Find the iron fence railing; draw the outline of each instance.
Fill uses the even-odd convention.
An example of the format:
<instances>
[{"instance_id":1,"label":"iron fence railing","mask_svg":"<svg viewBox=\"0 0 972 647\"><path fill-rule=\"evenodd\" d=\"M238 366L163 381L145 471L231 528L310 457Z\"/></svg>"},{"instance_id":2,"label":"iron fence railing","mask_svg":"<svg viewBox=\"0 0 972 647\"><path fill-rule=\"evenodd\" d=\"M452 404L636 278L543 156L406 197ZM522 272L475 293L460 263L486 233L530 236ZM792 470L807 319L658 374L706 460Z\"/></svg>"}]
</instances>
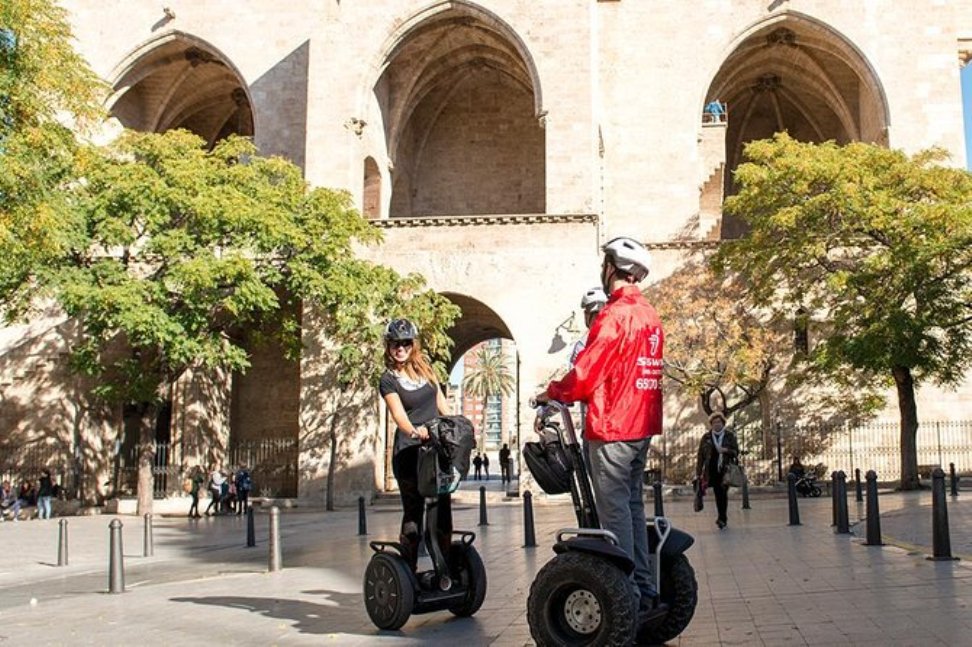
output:
<instances>
[{"instance_id":1,"label":"iron fence railing","mask_svg":"<svg viewBox=\"0 0 972 647\"><path fill-rule=\"evenodd\" d=\"M249 441L238 441L232 445L220 467L229 474L244 466L250 472L254 489L250 496L281 497L297 497L297 483L299 446L297 439L262 439ZM187 476L175 453L178 448L163 442L156 442L154 448L153 476L154 496L160 498L180 493L183 479ZM137 491L138 467L138 447L127 452L120 460L118 494L134 496Z\"/></svg>"},{"instance_id":2,"label":"iron fence railing","mask_svg":"<svg viewBox=\"0 0 972 647\"><path fill-rule=\"evenodd\" d=\"M856 467L863 473L873 469L881 481L900 480L900 424L896 421L875 421L859 425L797 425L782 423L765 433L758 422L734 426L743 454L741 461L752 483L776 482L781 471L785 474L793 456L798 454L806 467L817 467L828 476L834 471L842 470L852 478ZM947 472L953 463L958 473L972 473L972 420L920 422L916 440L919 474L926 478L935 467L940 467ZM653 440L648 463L648 469L660 470L666 482L686 483L693 479L698 442L706 428L698 426L670 428Z\"/></svg>"},{"instance_id":3,"label":"iron fence railing","mask_svg":"<svg viewBox=\"0 0 972 647\"><path fill-rule=\"evenodd\" d=\"M296 498L298 491L298 468L299 444L297 439L262 439L249 441L240 441L233 444L227 458L227 466L233 469L244 467L250 472L253 482L253 490L251 496Z\"/></svg>"},{"instance_id":4,"label":"iron fence railing","mask_svg":"<svg viewBox=\"0 0 972 647\"><path fill-rule=\"evenodd\" d=\"M65 451L63 445L47 442L34 442L21 445L0 444L0 480L10 481L16 489L24 480L36 484L44 469L50 469L53 480L61 487L64 497L73 498L77 496L80 474L80 468L69 451Z\"/></svg>"}]
</instances>

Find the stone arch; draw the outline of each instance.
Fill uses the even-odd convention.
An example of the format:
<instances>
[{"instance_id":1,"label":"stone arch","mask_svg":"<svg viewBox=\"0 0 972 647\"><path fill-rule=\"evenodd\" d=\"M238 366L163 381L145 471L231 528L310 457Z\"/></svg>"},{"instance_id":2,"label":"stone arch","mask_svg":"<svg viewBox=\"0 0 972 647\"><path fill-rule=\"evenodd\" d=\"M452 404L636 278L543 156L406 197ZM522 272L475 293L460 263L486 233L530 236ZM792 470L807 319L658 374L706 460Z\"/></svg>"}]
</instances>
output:
<instances>
[{"instance_id":1,"label":"stone arch","mask_svg":"<svg viewBox=\"0 0 972 647\"><path fill-rule=\"evenodd\" d=\"M448 332L454 343L449 365L450 374L458 362L463 361L463 371L475 370L477 346L485 342L504 357L514 379L513 392L508 395L491 396L484 399L465 392L464 387L459 390L459 412L471 419L478 432L478 450L493 455L493 460L497 459L497 453L503 444L519 447L518 411L520 407L519 358L518 351L508 326L494 310L478 299L457 293L441 293L461 309L461 315ZM495 471L499 472L497 460Z\"/></svg>"},{"instance_id":2,"label":"stone arch","mask_svg":"<svg viewBox=\"0 0 972 647\"><path fill-rule=\"evenodd\" d=\"M541 92L535 66L524 44L511 27L494 14L470 2L452 0L435 3L406 21L387 41L371 89L382 119L385 146L392 171L389 215L393 217L482 214L539 213L545 211L545 136L539 120Z\"/></svg>"},{"instance_id":3,"label":"stone arch","mask_svg":"<svg viewBox=\"0 0 972 647\"><path fill-rule=\"evenodd\" d=\"M703 139L724 138L724 155L707 154L705 173L718 171L721 177L709 176L703 187L700 214L721 201L713 192L725 195L733 193L732 172L741 161L746 142L771 136L785 130L798 140L814 142L833 140L842 143L861 141L886 145L889 122L889 108L883 87L873 67L861 51L841 33L815 18L795 12L784 12L757 22L741 34L731 46L719 69L713 76L701 105L718 100L726 105L728 115L723 125L703 128ZM722 223L722 237L736 237L742 232L741 224L727 218Z\"/></svg>"},{"instance_id":4,"label":"stone arch","mask_svg":"<svg viewBox=\"0 0 972 647\"><path fill-rule=\"evenodd\" d=\"M215 47L203 40L182 32L170 31L140 46L121 62L111 75L112 93L107 102L108 110L127 128L149 132L161 132L176 128L185 128L205 139L210 146L233 133L252 137L255 131L254 116L249 91L238 69Z\"/></svg>"},{"instance_id":5,"label":"stone arch","mask_svg":"<svg viewBox=\"0 0 972 647\"><path fill-rule=\"evenodd\" d=\"M448 367L450 371L464 354L480 342L495 338L507 339L515 341L508 326L498 314L486 304L476 298L453 292L442 292L442 294L461 309L461 315L447 332L454 343Z\"/></svg>"},{"instance_id":6,"label":"stone arch","mask_svg":"<svg viewBox=\"0 0 972 647\"><path fill-rule=\"evenodd\" d=\"M363 173L362 213L366 219L379 219L381 216L381 176L379 168L373 157L369 156L364 160Z\"/></svg>"}]
</instances>

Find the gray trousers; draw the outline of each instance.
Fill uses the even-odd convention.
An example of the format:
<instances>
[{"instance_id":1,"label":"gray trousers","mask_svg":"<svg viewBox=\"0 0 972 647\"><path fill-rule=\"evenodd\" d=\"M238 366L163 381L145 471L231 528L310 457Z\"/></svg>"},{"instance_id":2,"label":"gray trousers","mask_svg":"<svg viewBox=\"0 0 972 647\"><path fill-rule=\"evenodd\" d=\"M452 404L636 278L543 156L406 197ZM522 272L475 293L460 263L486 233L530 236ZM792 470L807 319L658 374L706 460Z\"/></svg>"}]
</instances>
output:
<instances>
[{"instance_id":1,"label":"gray trousers","mask_svg":"<svg viewBox=\"0 0 972 647\"><path fill-rule=\"evenodd\" d=\"M635 568L631 576L635 586L635 591L638 596L652 597L656 595L650 569L645 509L643 495L643 475L651 437L635 441L604 442L588 439L586 445L597 511L602 528L612 532L619 538L620 546L635 562Z\"/></svg>"}]
</instances>

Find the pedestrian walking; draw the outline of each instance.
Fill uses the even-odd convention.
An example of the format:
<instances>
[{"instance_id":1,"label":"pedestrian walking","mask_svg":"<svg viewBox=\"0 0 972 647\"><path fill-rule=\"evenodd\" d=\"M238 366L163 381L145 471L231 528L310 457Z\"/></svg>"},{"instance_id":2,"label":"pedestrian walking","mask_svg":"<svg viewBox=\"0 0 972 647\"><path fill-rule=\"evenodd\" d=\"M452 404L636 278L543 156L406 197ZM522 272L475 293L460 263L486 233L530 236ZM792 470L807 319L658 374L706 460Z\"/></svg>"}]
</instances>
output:
<instances>
[{"instance_id":1,"label":"pedestrian walking","mask_svg":"<svg viewBox=\"0 0 972 647\"><path fill-rule=\"evenodd\" d=\"M508 444L504 443L499 453L499 458L501 470L501 482L506 483L511 481L510 473L511 471L511 453Z\"/></svg>"},{"instance_id":2,"label":"pedestrian walking","mask_svg":"<svg viewBox=\"0 0 972 647\"><path fill-rule=\"evenodd\" d=\"M54 492L54 485L50 470L44 469L39 480L37 497L38 515L39 519L50 519L52 515L52 499Z\"/></svg>"},{"instance_id":3,"label":"pedestrian walking","mask_svg":"<svg viewBox=\"0 0 972 647\"><path fill-rule=\"evenodd\" d=\"M477 454L473 460L474 470L474 480L481 480L482 472L483 459L481 455Z\"/></svg>"},{"instance_id":4,"label":"pedestrian walking","mask_svg":"<svg viewBox=\"0 0 972 647\"><path fill-rule=\"evenodd\" d=\"M701 438L697 454L696 475L699 492L712 491L715 495L717 511L716 525L722 530L727 527L728 485L725 480L728 463L737 463L739 451L737 439L733 431L725 426L726 420L723 412L715 411L709 415L709 430ZM697 503L696 508L701 509L701 505Z\"/></svg>"},{"instance_id":5,"label":"pedestrian walking","mask_svg":"<svg viewBox=\"0 0 972 647\"><path fill-rule=\"evenodd\" d=\"M489 459L487 454L484 454L482 464L483 466L483 470L485 474L485 480L489 481Z\"/></svg>"},{"instance_id":6,"label":"pedestrian walking","mask_svg":"<svg viewBox=\"0 0 972 647\"><path fill-rule=\"evenodd\" d=\"M199 499L200 491L205 480L201 469L197 466L192 469L188 485L189 486L188 493L191 498L191 505L187 516L190 518L200 518L199 509Z\"/></svg>"}]
</instances>

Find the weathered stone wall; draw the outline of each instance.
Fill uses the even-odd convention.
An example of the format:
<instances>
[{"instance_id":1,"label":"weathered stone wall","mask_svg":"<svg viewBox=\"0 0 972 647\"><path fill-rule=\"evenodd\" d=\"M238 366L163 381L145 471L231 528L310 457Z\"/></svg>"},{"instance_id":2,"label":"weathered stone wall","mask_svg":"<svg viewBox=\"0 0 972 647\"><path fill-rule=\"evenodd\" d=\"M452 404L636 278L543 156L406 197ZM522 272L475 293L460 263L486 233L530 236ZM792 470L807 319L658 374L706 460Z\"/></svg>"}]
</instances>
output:
<instances>
[{"instance_id":1,"label":"weathered stone wall","mask_svg":"<svg viewBox=\"0 0 972 647\"><path fill-rule=\"evenodd\" d=\"M749 133L791 119L809 134L852 131L861 138L913 151L935 145L946 147L957 165L964 161L957 43L972 32L971 0L908 2L892 0L852 3L835 0L706 0L690 3L576 0L451 0L358 0L354 2L171 1L172 19L150 0L66 0L79 48L100 75L113 83L164 39L180 36L211 49L241 81L252 103L254 138L264 152L284 155L302 165L310 183L348 189L370 214L461 212L463 201L482 210L593 215L590 220L484 222L476 225L436 220L385 229L385 245L362 253L401 271L422 271L436 290L469 297L490 307L507 326L521 356L520 420L527 428L532 416L524 401L565 358L552 352L558 325L577 309L578 295L597 281L597 243L624 233L654 244L705 235L718 224L709 190L701 223L700 201L713 156L702 136L701 111L715 83L742 97L760 79L736 77L723 66L729 59L779 77L779 115L770 101L754 108ZM415 113L417 141L392 151L388 134L409 117L393 113L405 79L422 80L450 60L422 60L418 46L404 62L414 74L383 78L388 66L436 20L457 18L490 36L480 41L450 43L465 54L484 43L496 44L487 60L516 86L493 94L460 87L444 112ZM319 502L329 459L325 438L334 401L324 344L314 341L301 359L299 416L301 497ZM346 499L385 483L383 428L373 394L362 393L357 413L343 425L340 486ZM11 373L3 392L42 410L71 401L72 391L50 346L39 390L21 392L16 372L35 361L9 348L3 360ZM919 406L924 417L968 417L971 394L967 386L957 394L924 388ZM652 281L662 279L683 261L679 249L656 249ZM199 390L201 400L211 395L214 420L229 420L225 387ZM793 92L834 99L801 117L787 86L793 80ZM778 28L793 30L797 41L770 43L765 38ZM92 420L83 427L97 444L110 426ZM392 195L401 177L407 177L408 195ZM64 411L52 418L69 427L76 418ZM7 415L4 434L23 425ZM747 118L730 105L730 124ZM269 373L287 371L268 356ZM727 161L737 159L742 141L728 151ZM489 167L489 183L473 170ZM462 139L483 138L478 149ZM375 160L364 182L366 158Z\"/></svg>"}]
</instances>

